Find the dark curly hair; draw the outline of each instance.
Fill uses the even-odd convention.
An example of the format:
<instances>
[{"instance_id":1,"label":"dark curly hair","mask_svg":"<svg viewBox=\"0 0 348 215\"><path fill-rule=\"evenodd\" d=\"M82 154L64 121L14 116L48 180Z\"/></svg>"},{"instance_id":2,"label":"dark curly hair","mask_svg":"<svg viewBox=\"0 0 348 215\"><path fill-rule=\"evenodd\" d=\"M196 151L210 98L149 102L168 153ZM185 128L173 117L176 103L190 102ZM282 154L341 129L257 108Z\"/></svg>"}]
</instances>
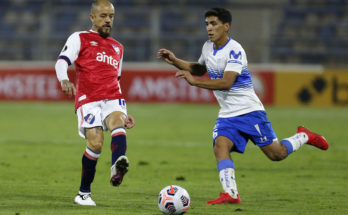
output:
<instances>
[{"instance_id":1,"label":"dark curly hair","mask_svg":"<svg viewBox=\"0 0 348 215\"><path fill-rule=\"evenodd\" d=\"M210 16L215 16L223 23L229 23L231 25L232 20L232 16L230 12L227 9L223 8L213 8L205 12L205 18L209 17Z\"/></svg>"}]
</instances>

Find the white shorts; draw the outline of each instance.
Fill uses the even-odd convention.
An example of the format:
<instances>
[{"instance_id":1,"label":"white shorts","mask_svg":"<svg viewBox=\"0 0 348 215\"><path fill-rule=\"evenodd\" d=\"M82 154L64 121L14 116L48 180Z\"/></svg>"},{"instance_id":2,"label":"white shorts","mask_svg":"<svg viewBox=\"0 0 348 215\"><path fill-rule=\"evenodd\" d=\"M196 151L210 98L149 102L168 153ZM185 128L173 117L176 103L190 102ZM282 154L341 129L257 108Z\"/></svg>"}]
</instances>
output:
<instances>
[{"instance_id":1,"label":"white shorts","mask_svg":"<svg viewBox=\"0 0 348 215\"><path fill-rule=\"evenodd\" d=\"M102 127L104 131L108 129L107 128L104 121L107 116L113 112L114 112L118 111L124 113L127 117L127 112L126 103L124 99L118 99L114 100L105 100L88 103L83 105L78 108L76 112L78 119L78 131L80 136L86 139L85 134L85 128Z\"/></svg>"}]
</instances>

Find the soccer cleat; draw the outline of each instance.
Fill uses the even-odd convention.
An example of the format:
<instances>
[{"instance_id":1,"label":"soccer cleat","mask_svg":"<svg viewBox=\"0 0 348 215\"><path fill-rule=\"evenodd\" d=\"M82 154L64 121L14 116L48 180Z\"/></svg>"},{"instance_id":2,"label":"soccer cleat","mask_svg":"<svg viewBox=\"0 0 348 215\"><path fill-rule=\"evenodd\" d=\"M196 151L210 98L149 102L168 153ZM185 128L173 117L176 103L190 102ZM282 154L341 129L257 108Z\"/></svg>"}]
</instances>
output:
<instances>
[{"instance_id":1,"label":"soccer cleat","mask_svg":"<svg viewBox=\"0 0 348 215\"><path fill-rule=\"evenodd\" d=\"M92 200L91 195L91 193L83 193L79 192L79 195L78 193L74 200L74 204L76 204L86 206L96 206L96 203Z\"/></svg>"},{"instance_id":2,"label":"soccer cleat","mask_svg":"<svg viewBox=\"0 0 348 215\"><path fill-rule=\"evenodd\" d=\"M297 130L297 133L301 133L302 132L306 134L307 134L308 138L307 144L313 145L314 146L323 150L327 150L329 146L327 141L326 141L325 137L322 136L313 132L312 132L304 127L303 126L299 126Z\"/></svg>"},{"instance_id":3,"label":"soccer cleat","mask_svg":"<svg viewBox=\"0 0 348 215\"><path fill-rule=\"evenodd\" d=\"M215 199L216 200L212 200L205 202L208 204L221 204L225 203L232 204L240 204L241 202L239 195L238 193L237 198L235 198L231 197L228 193L220 193L219 198Z\"/></svg>"},{"instance_id":4,"label":"soccer cleat","mask_svg":"<svg viewBox=\"0 0 348 215\"><path fill-rule=\"evenodd\" d=\"M111 176L110 181L111 185L115 186L119 186L122 182L124 175L128 172L129 162L127 157L125 156L120 156L112 166L111 169Z\"/></svg>"}]
</instances>

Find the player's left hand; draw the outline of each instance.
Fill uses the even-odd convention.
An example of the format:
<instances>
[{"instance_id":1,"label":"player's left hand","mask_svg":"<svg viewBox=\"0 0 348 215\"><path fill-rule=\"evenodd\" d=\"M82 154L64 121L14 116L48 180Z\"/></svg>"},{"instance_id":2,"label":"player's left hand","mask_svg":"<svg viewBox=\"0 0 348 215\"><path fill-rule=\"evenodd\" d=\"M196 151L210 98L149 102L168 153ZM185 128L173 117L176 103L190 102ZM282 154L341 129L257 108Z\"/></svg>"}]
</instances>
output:
<instances>
[{"instance_id":1,"label":"player's left hand","mask_svg":"<svg viewBox=\"0 0 348 215\"><path fill-rule=\"evenodd\" d=\"M62 80L61 83L62 90L68 97L72 97L74 95L75 97L76 93L76 90L74 84L68 80Z\"/></svg>"},{"instance_id":2,"label":"player's left hand","mask_svg":"<svg viewBox=\"0 0 348 215\"><path fill-rule=\"evenodd\" d=\"M125 128L130 129L134 127L135 126L135 122L134 118L130 115L129 114L125 122Z\"/></svg>"},{"instance_id":3,"label":"player's left hand","mask_svg":"<svg viewBox=\"0 0 348 215\"><path fill-rule=\"evenodd\" d=\"M180 70L176 73L176 77L180 78L184 78L190 85L194 85L195 81L195 79L191 74L190 72L184 70Z\"/></svg>"}]
</instances>

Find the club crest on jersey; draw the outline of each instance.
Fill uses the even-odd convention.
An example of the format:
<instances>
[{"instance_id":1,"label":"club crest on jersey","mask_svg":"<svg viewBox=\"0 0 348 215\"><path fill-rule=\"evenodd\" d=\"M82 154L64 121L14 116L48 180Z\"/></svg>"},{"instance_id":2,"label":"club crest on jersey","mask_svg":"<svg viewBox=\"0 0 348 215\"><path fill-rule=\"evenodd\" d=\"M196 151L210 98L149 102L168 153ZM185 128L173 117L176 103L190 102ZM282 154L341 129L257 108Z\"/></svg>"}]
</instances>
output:
<instances>
[{"instance_id":1,"label":"club crest on jersey","mask_svg":"<svg viewBox=\"0 0 348 215\"><path fill-rule=\"evenodd\" d=\"M229 57L232 58L232 55L234 59L240 59L241 60L242 59L242 55L240 50L238 53L236 53L233 51L235 50L231 50Z\"/></svg>"},{"instance_id":2,"label":"club crest on jersey","mask_svg":"<svg viewBox=\"0 0 348 215\"><path fill-rule=\"evenodd\" d=\"M92 41L89 43L93 46L98 46L98 43L94 41Z\"/></svg>"},{"instance_id":3,"label":"club crest on jersey","mask_svg":"<svg viewBox=\"0 0 348 215\"><path fill-rule=\"evenodd\" d=\"M120 54L120 50L119 47L115 46L117 45L112 44L112 45L114 49L118 55Z\"/></svg>"},{"instance_id":4,"label":"club crest on jersey","mask_svg":"<svg viewBox=\"0 0 348 215\"><path fill-rule=\"evenodd\" d=\"M89 124L93 124L93 123L95 120L95 116L92 114L87 114L84 118L85 121Z\"/></svg>"},{"instance_id":5,"label":"club crest on jersey","mask_svg":"<svg viewBox=\"0 0 348 215\"><path fill-rule=\"evenodd\" d=\"M97 55L96 60L100 62L102 62L108 64L112 66L116 69L118 69L119 61L118 61L111 56L106 55L106 53L104 52L98 52Z\"/></svg>"}]
</instances>

